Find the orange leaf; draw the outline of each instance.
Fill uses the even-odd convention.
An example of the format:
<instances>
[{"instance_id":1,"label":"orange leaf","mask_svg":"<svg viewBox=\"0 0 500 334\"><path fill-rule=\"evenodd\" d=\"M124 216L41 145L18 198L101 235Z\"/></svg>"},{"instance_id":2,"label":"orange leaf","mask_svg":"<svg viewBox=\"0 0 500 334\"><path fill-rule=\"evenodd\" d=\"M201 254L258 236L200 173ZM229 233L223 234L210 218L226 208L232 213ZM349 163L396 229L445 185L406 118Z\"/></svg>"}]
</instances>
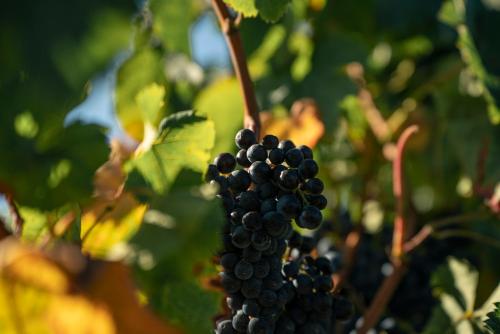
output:
<instances>
[{"instance_id":1,"label":"orange leaf","mask_svg":"<svg viewBox=\"0 0 500 334\"><path fill-rule=\"evenodd\" d=\"M295 102L292 106L290 115L287 117L277 117L267 112L261 113L262 131L262 136L269 134L273 134L277 136L281 139L290 139L297 145L306 145L312 148L316 145L325 132L325 126L321 119L319 110L317 105L312 99L302 99Z\"/></svg>"}]
</instances>

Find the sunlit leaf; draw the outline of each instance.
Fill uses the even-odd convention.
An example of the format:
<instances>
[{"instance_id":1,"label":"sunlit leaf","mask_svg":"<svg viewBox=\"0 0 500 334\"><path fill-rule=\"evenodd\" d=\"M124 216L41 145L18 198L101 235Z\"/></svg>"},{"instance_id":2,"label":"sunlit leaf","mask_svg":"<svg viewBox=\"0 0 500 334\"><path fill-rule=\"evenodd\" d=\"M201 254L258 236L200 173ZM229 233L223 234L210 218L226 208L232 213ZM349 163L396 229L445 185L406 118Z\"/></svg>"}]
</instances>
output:
<instances>
[{"instance_id":1,"label":"sunlit leaf","mask_svg":"<svg viewBox=\"0 0 500 334\"><path fill-rule=\"evenodd\" d=\"M214 126L213 122L197 115L190 111L186 111L173 114L164 120L161 126L160 133L158 138L149 150L140 155L130 163L137 168L145 179L149 182L155 191L161 193L168 189L182 168L187 168L199 172L203 172L210 157L210 153L214 144L215 136Z\"/></svg>"},{"instance_id":2,"label":"sunlit leaf","mask_svg":"<svg viewBox=\"0 0 500 334\"><path fill-rule=\"evenodd\" d=\"M306 99L295 102L292 107L291 114L287 117L277 117L269 113L261 113L263 135L270 133L275 135L282 139L290 139L298 145L307 145L313 148L325 132L325 127L321 119L319 110L315 102L311 100Z\"/></svg>"},{"instance_id":3,"label":"sunlit leaf","mask_svg":"<svg viewBox=\"0 0 500 334\"><path fill-rule=\"evenodd\" d=\"M215 127L215 143L212 151L212 155L216 155L222 152L229 152L233 151L235 147L234 142L234 135L243 125L243 101L238 82L233 78L219 80L213 83L202 91L194 102L194 107L198 115L203 116L212 121Z\"/></svg>"},{"instance_id":4,"label":"sunlit leaf","mask_svg":"<svg viewBox=\"0 0 500 334\"><path fill-rule=\"evenodd\" d=\"M286 12L288 4L290 3L290 0L223 0L236 10L243 13L246 16L251 17L259 15L266 21L272 22L277 20Z\"/></svg>"}]
</instances>

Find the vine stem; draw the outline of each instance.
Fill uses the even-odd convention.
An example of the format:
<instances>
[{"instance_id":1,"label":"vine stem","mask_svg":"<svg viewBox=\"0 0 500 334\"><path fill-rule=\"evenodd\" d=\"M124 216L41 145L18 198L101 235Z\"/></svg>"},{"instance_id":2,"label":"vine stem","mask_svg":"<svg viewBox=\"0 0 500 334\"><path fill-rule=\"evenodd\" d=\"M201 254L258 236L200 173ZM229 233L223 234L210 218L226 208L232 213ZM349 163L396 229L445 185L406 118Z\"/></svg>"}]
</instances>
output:
<instances>
[{"instance_id":1,"label":"vine stem","mask_svg":"<svg viewBox=\"0 0 500 334\"><path fill-rule=\"evenodd\" d=\"M232 64L236 75L240 85L244 100L244 127L253 130L259 138L261 125L259 115L259 110L252 81L250 77L240 35L237 27L241 20L241 14L235 19L231 18L229 11L223 0L212 0L212 6L215 12L226 40L230 53Z\"/></svg>"},{"instance_id":2,"label":"vine stem","mask_svg":"<svg viewBox=\"0 0 500 334\"><path fill-rule=\"evenodd\" d=\"M396 203L396 216L394 224L392 254L393 272L385 278L381 285L378 289L372 302L364 314L362 326L358 329L358 334L366 334L370 329L374 327L398 286L406 271L406 267L402 259L404 252L404 243L406 231L406 222L404 206L405 202L403 176L403 159L405 146L409 138L418 131L418 126L412 125L405 129L397 141L396 150L396 155L393 161L393 191Z\"/></svg>"},{"instance_id":3,"label":"vine stem","mask_svg":"<svg viewBox=\"0 0 500 334\"><path fill-rule=\"evenodd\" d=\"M11 194L6 194L5 198L10 210L10 212L13 218L13 232L14 236L18 237L21 236L22 230L23 224L24 226L24 221L13 198Z\"/></svg>"},{"instance_id":4,"label":"vine stem","mask_svg":"<svg viewBox=\"0 0 500 334\"><path fill-rule=\"evenodd\" d=\"M393 242L392 249L392 255L393 259L400 259L404 253L403 247L406 231L406 224L404 212L404 206L405 202L404 195L403 168L403 159L405 146L409 138L418 131L418 126L412 125L404 130L397 142L396 149L396 155L393 161L393 191L396 202L396 216L394 224Z\"/></svg>"}]
</instances>

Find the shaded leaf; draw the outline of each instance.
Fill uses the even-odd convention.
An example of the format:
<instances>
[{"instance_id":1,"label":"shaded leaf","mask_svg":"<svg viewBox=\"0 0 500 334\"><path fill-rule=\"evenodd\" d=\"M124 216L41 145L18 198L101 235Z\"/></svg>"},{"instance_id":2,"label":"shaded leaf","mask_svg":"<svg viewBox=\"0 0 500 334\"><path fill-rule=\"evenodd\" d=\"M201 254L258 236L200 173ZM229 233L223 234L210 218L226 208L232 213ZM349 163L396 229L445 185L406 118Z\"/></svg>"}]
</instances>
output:
<instances>
[{"instance_id":1,"label":"shaded leaf","mask_svg":"<svg viewBox=\"0 0 500 334\"><path fill-rule=\"evenodd\" d=\"M484 322L487 328L488 329L493 333L499 333L500 331L500 302L496 302L498 303L495 303L495 309L489 313L487 314L487 318Z\"/></svg>"}]
</instances>

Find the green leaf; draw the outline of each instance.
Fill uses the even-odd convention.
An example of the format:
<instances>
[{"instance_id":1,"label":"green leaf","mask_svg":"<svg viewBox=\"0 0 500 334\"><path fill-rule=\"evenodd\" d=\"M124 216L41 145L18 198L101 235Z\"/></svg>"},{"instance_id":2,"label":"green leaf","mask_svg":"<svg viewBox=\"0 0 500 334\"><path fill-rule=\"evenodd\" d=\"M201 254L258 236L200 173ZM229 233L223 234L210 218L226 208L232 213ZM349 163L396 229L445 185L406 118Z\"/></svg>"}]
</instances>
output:
<instances>
[{"instance_id":1,"label":"green leaf","mask_svg":"<svg viewBox=\"0 0 500 334\"><path fill-rule=\"evenodd\" d=\"M157 193L164 193L170 187L177 176L184 167L201 173L205 170L215 138L214 126L213 122L202 117L196 115L191 111L177 112L163 120L160 129L160 133L158 138L148 151L137 157L131 162L132 166L136 167L145 179Z\"/></svg>"},{"instance_id":2,"label":"green leaf","mask_svg":"<svg viewBox=\"0 0 500 334\"><path fill-rule=\"evenodd\" d=\"M473 333L475 325L471 321L470 315L473 313L478 279L478 273L467 262L451 257L449 257L446 265L439 267L432 277L432 285L439 297L440 303L434 310L431 318L427 324L424 333L439 333L455 327L456 332ZM447 317L442 317L443 313Z\"/></svg>"},{"instance_id":3,"label":"green leaf","mask_svg":"<svg viewBox=\"0 0 500 334\"><path fill-rule=\"evenodd\" d=\"M220 310L220 304L221 294L213 291L207 291L202 289L196 281L186 281L173 283L166 285L163 291L163 305L161 311L172 323L180 326L187 330L187 333L195 334L202 333L209 333L213 331L213 324L212 319Z\"/></svg>"},{"instance_id":4,"label":"green leaf","mask_svg":"<svg viewBox=\"0 0 500 334\"><path fill-rule=\"evenodd\" d=\"M215 127L215 143L212 152L212 157L222 152L229 152L233 151L235 147L234 140L234 135L243 125L243 101L238 82L233 78L228 78L215 81L201 92L196 99L194 103L194 107L198 115L203 116L212 121Z\"/></svg>"},{"instance_id":5,"label":"green leaf","mask_svg":"<svg viewBox=\"0 0 500 334\"><path fill-rule=\"evenodd\" d=\"M164 105L165 89L164 87L154 83L143 88L137 95L135 100L138 106L142 113L144 121L152 124L156 123L160 114L161 109Z\"/></svg>"},{"instance_id":6,"label":"green leaf","mask_svg":"<svg viewBox=\"0 0 500 334\"><path fill-rule=\"evenodd\" d=\"M47 228L47 215L40 211L32 208L26 207L19 207L20 214L24 221L22 232L22 238L26 240L35 241Z\"/></svg>"},{"instance_id":7,"label":"green leaf","mask_svg":"<svg viewBox=\"0 0 500 334\"><path fill-rule=\"evenodd\" d=\"M289 4L292 0L223 0L228 4L236 10L240 12L244 15L248 17L254 17L258 15L266 21L271 22L277 21L286 11Z\"/></svg>"},{"instance_id":8,"label":"green leaf","mask_svg":"<svg viewBox=\"0 0 500 334\"><path fill-rule=\"evenodd\" d=\"M137 50L120 68L117 74L116 103L116 112L121 124L126 132L139 142L143 139L144 129L145 113L138 104L139 100L137 98L143 89L155 84L162 86L168 91L167 87L165 87L165 78L163 72L163 64L161 56L156 50L148 47L142 47Z\"/></svg>"},{"instance_id":9,"label":"green leaf","mask_svg":"<svg viewBox=\"0 0 500 334\"><path fill-rule=\"evenodd\" d=\"M500 333L500 302L498 302L493 305L495 305L495 309L487 314L487 318L484 322L486 326L486 328L490 330L492 334L493 333Z\"/></svg>"},{"instance_id":10,"label":"green leaf","mask_svg":"<svg viewBox=\"0 0 500 334\"><path fill-rule=\"evenodd\" d=\"M170 0L166 1L160 0L152 0L149 4L151 11L153 14L153 33L158 36L169 51L181 52L189 54L189 30L192 18L194 15L193 1L179 0Z\"/></svg>"}]
</instances>

